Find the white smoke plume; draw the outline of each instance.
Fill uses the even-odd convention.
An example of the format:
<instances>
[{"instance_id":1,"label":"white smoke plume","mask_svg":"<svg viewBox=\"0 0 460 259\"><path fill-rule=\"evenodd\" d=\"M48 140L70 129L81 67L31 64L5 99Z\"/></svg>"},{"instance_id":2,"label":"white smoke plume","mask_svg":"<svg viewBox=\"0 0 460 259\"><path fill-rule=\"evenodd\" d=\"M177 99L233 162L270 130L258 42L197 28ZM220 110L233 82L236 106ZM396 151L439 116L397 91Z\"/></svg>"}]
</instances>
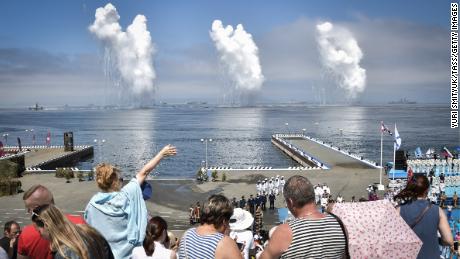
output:
<instances>
[{"instance_id":1,"label":"white smoke plume","mask_svg":"<svg viewBox=\"0 0 460 259\"><path fill-rule=\"evenodd\" d=\"M93 24L89 26L89 31L95 35L103 43L106 50L110 55L109 60L114 62L113 66L116 67L123 83L128 88L135 99L145 100L145 95L153 98L154 88L153 82L156 76L152 61L155 50L152 41L150 33L147 29L146 21L146 17L142 15L137 15L134 19L131 25L127 27L126 31L123 31L119 23L120 17L115 7L110 2L104 7L97 8L95 15L95 20Z\"/></svg>"},{"instance_id":2,"label":"white smoke plume","mask_svg":"<svg viewBox=\"0 0 460 259\"><path fill-rule=\"evenodd\" d=\"M357 42L351 33L347 29L336 26L329 22L325 22L316 25L317 34L317 40L319 47L320 54L323 65L330 70L333 74L337 76L339 86L346 90L348 97L353 99L358 96L358 94L364 91L366 84L366 70L361 67L359 63L363 56L363 54Z\"/></svg>"},{"instance_id":3,"label":"white smoke plume","mask_svg":"<svg viewBox=\"0 0 460 259\"><path fill-rule=\"evenodd\" d=\"M241 24L238 24L235 30L231 25L224 27L220 20L214 20L212 24L212 28L210 32L210 36L214 43L226 72L234 84L234 89L240 98L245 98L261 89L264 79L258 55L258 49L252 38L251 34L247 33ZM244 102L244 100L239 100Z\"/></svg>"}]
</instances>

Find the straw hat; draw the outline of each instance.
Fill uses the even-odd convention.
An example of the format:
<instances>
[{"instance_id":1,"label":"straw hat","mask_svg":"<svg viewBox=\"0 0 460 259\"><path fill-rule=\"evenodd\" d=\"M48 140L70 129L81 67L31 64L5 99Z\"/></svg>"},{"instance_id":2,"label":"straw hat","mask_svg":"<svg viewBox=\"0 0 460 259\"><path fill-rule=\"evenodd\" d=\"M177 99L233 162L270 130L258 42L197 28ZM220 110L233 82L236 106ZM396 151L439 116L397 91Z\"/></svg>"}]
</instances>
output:
<instances>
[{"instance_id":1,"label":"straw hat","mask_svg":"<svg viewBox=\"0 0 460 259\"><path fill-rule=\"evenodd\" d=\"M235 208L233 212L233 214L230 219L230 226L231 230L244 230L250 227L253 223L254 219L250 212L247 211L240 208Z\"/></svg>"}]
</instances>

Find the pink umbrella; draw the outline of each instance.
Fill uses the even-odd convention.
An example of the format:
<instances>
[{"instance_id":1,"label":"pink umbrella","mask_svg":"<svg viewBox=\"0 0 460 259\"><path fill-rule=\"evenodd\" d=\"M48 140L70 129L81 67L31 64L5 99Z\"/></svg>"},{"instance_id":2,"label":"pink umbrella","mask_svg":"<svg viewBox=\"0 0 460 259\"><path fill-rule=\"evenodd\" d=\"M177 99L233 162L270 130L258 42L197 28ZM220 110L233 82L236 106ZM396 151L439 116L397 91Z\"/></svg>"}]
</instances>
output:
<instances>
[{"instance_id":1,"label":"pink umbrella","mask_svg":"<svg viewBox=\"0 0 460 259\"><path fill-rule=\"evenodd\" d=\"M422 241L418 237L407 224L389 201L383 200L376 201L351 203L335 203L331 211L341 219L348 232L348 245L351 258L364 258L368 259L387 258L399 258L403 259L412 258L416 258L422 245Z\"/></svg>"}]
</instances>

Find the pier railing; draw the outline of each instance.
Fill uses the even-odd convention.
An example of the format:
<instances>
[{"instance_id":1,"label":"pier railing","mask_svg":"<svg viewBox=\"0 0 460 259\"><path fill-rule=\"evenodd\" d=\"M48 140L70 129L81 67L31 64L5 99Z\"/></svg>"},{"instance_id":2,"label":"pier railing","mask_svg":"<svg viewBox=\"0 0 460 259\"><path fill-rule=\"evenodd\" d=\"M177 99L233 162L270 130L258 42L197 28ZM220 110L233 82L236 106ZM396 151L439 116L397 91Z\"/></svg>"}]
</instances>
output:
<instances>
[{"instance_id":1,"label":"pier railing","mask_svg":"<svg viewBox=\"0 0 460 259\"><path fill-rule=\"evenodd\" d=\"M358 160L374 168L376 168L380 169L382 167L377 162L370 160L366 159L362 156L353 153L349 151L325 142L321 140L299 133L288 134L284 133L278 133L273 135L273 137L281 139L286 138L286 139L291 138L301 138L309 140L323 146L341 153L347 156Z\"/></svg>"}]
</instances>

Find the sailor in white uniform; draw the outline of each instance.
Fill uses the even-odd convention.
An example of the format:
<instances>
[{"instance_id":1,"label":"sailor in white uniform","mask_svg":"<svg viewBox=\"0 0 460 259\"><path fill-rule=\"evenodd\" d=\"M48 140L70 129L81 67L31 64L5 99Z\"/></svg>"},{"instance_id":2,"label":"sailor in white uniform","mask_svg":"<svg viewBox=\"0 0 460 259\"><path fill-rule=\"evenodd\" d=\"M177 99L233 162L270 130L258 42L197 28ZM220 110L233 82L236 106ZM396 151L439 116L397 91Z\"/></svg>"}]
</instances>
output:
<instances>
[{"instance_id":1,"label":"sailor in white uniform","mask_svg":"<svg viewBox=\"0 0 460 259\"><path fill-rule=\"evenodd\" d=\"M268 186L269 190L269 194L274 194L274 184L272 180L270 180Z\"/></svg>"},{"instance_id":2,"label":"sailor in white uniform","mask_svg":"<svg viewBox=\"0 0 460 259\"><path fill-rule=\"evenodd\" d=\"M274 193L275 195L279 195L279 188L280 184L279 177L278 175L275 179L274 184Z\"/></svg>"},{"instance_id":3,"label":"sailor in white uniform","mask_svg":"<svg viewBox=\"0 0 460 259\"><path fill-rule=\"evenodd\" d=\"M268 180L269 179L265 178L263 183L262 186L262 191L266 193L267 195L268 193Z\"/></svg>"},{"instance_id":4,"label":"sailor in white uniform","mask_svg":"<svg viewBox=\"0 0 460 259\"><path fill-rule=\"evenodd\" d=\"M283 195L284 189L285 181L283 176L281 176L280 181L280 191Z\"/></svg>"},{"instance_id":5,"label":"sailor in white uniform","mask_svg":"<svg viewBox=\"0 0 460 259\"><path fill-rule=\"evenodd\" d=\"M260 179L259 181L257 181L256 187L257 195L260 195L262 192L262 187Z\"/></svg>"}]
</instances>

